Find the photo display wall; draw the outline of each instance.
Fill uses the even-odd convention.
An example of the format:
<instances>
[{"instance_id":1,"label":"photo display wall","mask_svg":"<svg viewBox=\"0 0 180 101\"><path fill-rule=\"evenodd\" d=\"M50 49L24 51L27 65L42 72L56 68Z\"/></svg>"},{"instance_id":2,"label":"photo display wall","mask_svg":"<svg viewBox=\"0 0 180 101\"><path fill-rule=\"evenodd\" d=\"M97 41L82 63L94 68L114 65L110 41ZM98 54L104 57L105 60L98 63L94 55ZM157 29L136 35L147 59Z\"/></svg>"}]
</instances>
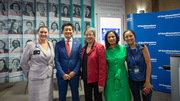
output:
<instances>
[{"instance_id":1,"label":"photo display wall","mask_svg":"<svg viewBox=\"0 0 180 101\"><path fill-rule=\"evenodd\" d=\"M52 42L54 45L61 40L64 39L64 35L61 34L61 28L63 24L69 22L73 23L74 27L74 31L73 38L79 41L84 45L84 30L88 27L92 26L91 22L95 20L90 16L95 16L90 12L92 12L92 8L91 4L93 4L95 0L0 0L0 83L11 82L15 82L22 81L26 80L26 79L23 74L22 70L20 66L20 61L23 50L26 43L30 41L34 41L38 39L37 30L40 26L44 25L48 27L49 29L49 35L48 40Z\"/></svg>"}]
</instances>

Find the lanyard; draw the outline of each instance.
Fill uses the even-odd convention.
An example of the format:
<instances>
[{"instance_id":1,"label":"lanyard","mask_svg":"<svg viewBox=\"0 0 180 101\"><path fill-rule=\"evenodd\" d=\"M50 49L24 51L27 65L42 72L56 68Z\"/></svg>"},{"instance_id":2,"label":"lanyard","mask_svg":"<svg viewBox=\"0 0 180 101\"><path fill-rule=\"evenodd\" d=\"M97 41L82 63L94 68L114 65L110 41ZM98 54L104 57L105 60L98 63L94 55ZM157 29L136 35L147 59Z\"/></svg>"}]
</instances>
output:
<instances>
[{"instance_id":1,"label":"lanyard","mask_svg":"<svg viewBox=\"0 0 180 101\"><path fill-rule=\"evenodd\" d=\"M129 46L128 55L128 59L129 57L129 53L131 55L132 59L133 59L135 64L136 64L137 54L137 46L136 49L135 55L134 57L132 51Z\"/></svg>"}]
</instances>

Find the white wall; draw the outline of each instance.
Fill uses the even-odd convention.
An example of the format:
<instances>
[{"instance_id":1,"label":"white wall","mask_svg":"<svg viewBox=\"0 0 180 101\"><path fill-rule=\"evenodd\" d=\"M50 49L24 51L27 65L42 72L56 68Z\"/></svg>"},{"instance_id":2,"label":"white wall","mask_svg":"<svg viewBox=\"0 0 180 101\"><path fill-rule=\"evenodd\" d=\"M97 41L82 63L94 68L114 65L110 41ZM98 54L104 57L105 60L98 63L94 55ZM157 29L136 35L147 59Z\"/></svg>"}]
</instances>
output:
<instances>
[{"instance_id":1,"label":"white wall","mask_svg":"<svg viewBox=\"0 0 180 101\"><path fill-rule=\"evenodd\" d=\"M99 21L98 17L99 15L103 16L103 14L106 18L107 16L114 17L118 17L118 16L122 18L122 26L121 33L123 33L125 29L126 24L125 23L125 0L94 0L95 15L95 26L97 33L98 34L100 34L98 30L99 25L98 21ZM122 44L124 44L124 41L122 41L122 35L120 36L121 38L121 40L120 38ZM97 34L96 39L97 41L98 39L99 38Z\"/></svg>"}]
</instances>

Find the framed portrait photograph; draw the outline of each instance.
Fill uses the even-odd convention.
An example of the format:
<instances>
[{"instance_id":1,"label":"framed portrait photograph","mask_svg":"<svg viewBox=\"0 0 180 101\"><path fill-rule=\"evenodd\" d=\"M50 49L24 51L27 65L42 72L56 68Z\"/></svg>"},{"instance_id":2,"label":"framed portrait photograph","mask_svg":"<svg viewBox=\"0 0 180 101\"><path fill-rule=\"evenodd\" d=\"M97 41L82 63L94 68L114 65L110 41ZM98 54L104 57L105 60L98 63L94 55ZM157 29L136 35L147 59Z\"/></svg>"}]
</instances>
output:
<instances>
[{"instance_id":1,"label":"framed portrait photograph","mask_svg":"<svg viewBox=\"0 0 180 101\"><path fill-rule=\"evenodd\" d=\"M21 0L8 0L8 9L9 7L8 11L8 15L17 16L21 16L21 7L22 9L21 4Z\"/></svg>"}]
</instances>

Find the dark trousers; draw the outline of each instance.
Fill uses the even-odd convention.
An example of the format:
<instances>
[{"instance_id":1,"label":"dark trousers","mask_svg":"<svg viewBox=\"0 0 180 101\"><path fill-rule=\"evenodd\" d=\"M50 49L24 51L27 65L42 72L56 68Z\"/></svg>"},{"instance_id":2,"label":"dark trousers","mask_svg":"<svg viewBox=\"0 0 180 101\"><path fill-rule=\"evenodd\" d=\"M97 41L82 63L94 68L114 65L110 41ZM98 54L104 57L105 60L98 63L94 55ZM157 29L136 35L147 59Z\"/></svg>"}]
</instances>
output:
<instances>
[{"instance_id":1,"label":"dark trousers","mask_svg":"<svg viewBox=\"0 0 180 101\"><path fill-rule=\"evenodd\" d=\"M87 81L84 81L84 87L85 97L85 101L93 101L92 98L92 90L94 90L94 97L95 101L102 101L102 93L99 93L98 88L98 83L97 82L93 83L88 83L87 85Z\"/></svg>"},{"instance_id":2,"label":"dark trousers","mask_svg":"<svg viewBox=\"0 0 180 101\"><path fill-rule=\"evenodd\" d=\"M59 93L59 101L66 101L66 97L68 84L69 83L72 95L72 101L79 101L79 93L78 89L79 85L79 76L75 75L74 77L69 80L65 80L62 78L58 79L58 83Z\"/></svg>"},{"instance_id":3,"label":"dark trousers","mask_svg":"<svg viewBox=\"0 0 180 101\"><path fill-rule=\"evenodd\" d=\"M143 84L144 86L145 81L139 81L141 82L134 81L130 79L129 78L129 83L130 87L134 100L135 101L141 101L140 90L144 89L143 88ZM142 94L143 101L151 101L152 91L147 95L146 96Z\"/></svg>"}]
</instances>

